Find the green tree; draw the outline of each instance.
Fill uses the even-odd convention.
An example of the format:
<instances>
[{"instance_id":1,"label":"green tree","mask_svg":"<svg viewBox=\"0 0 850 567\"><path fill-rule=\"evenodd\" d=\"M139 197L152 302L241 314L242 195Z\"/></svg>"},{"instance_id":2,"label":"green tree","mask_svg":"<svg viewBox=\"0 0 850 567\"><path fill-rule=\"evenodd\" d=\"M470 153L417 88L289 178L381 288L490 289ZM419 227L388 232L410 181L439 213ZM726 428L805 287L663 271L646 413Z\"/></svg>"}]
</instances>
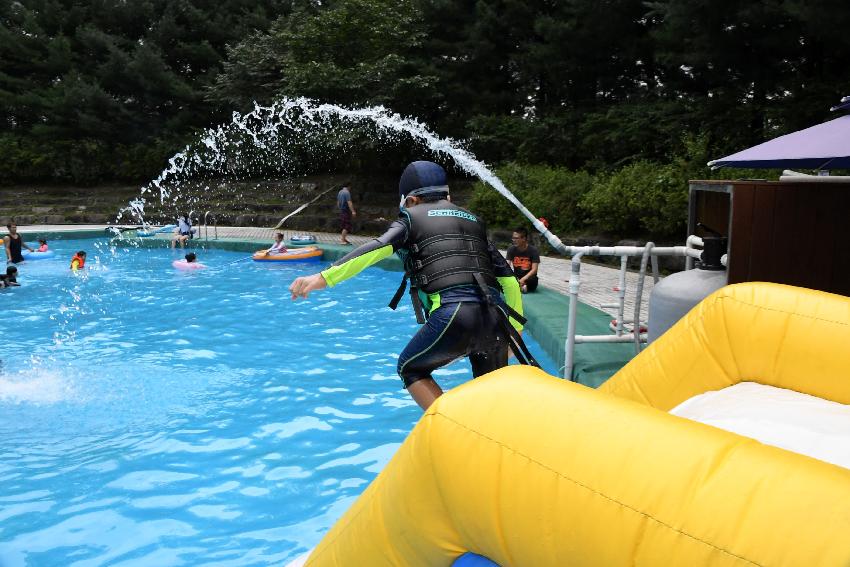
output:
<instances>
[{"instance_id":1,"label":"green tree","mask_svg":"<svg viewBox=\"0 0 850 567\"><path fill-rule=\"evenodd\" d=\"M340 0L320 5L309 3L295 5L292 12L279 17L268 33L255 33L229 49L229 57L210 94L211 99L245 108L255 101L267 103L281 96L303 97L346 105L386 105L402 113L415 115L422 106L422 101L433 97L433 77L421 74L415 62L415 55L424 37L420 14L411 0Z\"/></svg>"},{"instance_id":2,"label":"green tree","mask_svg":"<svg viewBox=\"0 0 850 567\"><path fill-rule=\"evenodd\" d=\"M193 131L221 118L220 110L205 100L204 93L220 69L226 45L255 29L268 26L281 0L228 0L216 3L206 0L140 0L136 2L107 2L79 3L72 0L24 0L0 5L0 116L7 134L0 150L0 162L31 155L20 148L40 147L54 167L34 167L25 163L8 163L3 168L23 178L43 178L93 182L99 179L132 178L139 181L154 173L149 156L172 152L184 144Z\"/></svg>"}]
</instances>

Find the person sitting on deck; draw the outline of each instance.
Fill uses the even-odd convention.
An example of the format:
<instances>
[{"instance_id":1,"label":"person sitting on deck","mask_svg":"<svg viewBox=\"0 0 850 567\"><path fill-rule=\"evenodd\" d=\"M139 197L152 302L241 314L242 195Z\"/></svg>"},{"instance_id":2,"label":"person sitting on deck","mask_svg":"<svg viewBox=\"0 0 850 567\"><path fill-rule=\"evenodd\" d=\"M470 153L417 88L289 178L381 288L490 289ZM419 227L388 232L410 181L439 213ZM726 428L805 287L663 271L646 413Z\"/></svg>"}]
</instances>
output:
<instances>
[{"instance_id":1,"label":"person sitting on deck","mask_svg":"<svg viewBox=\"0 0 850 567\"><path fill-rule=\"evenodd\" d=\"M528 233L527 229L520 227L512 233L512 244L508 249L506 255L507 260L512 266L519 283L522 292L527 293L535 291L538 286L538 269L540 262L540 256L537 248L529 244Z\"/></svg>"},{"instance_id":2,"label":"person sitting on deck","mask_svg":"<svg viewBox=\"0 0 850 567\"><path fill-rule=\"evenodd\" d=\"M175 235L171 242L171 247L174 248L179 241L181 247L185 247L186 241L193 238L193 235L196 229L192 228L191 220L188 214L185 214L178 218L178 225L175 231Z\"/></svg>"}]
</instances>

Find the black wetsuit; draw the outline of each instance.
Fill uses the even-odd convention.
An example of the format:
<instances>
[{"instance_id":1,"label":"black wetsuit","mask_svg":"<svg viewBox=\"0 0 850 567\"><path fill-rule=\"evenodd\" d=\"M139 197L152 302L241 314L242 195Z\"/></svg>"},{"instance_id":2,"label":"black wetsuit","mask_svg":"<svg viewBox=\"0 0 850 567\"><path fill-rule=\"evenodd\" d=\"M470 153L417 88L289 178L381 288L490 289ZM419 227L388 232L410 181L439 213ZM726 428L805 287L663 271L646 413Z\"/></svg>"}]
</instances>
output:
<instances>
[{"instance_id":1,"label":"black wetsuit","mask_svg":"<svg viewBox=\"0 0 850 567\"><path fill-rule=\"evenodd\" d=\"M410 341L399 357L397 370L406 387L419 379L430 378L433 370L464 356L470 356L474 377L507 365L510 342L507 315L510 311L499 292L504 290L512 309L522 314L519 287L507 262L487 239L484 225L476 216L446 200L442 200L404 209L383 235L351 252L321 274L331 287L395 252L404 260L407 275L415 289L414 305L421 303L428 315L425 324ZM519 322L511 321L515 328L521 329Z\"/></svg>"}]
</instances>

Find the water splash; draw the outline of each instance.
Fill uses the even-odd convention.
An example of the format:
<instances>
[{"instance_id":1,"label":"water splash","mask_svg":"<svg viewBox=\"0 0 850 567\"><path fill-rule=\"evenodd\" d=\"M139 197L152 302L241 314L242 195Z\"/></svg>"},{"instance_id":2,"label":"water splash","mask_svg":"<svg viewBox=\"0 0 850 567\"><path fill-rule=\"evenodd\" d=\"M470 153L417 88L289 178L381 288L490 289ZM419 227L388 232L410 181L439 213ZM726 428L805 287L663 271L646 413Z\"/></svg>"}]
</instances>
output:
<instances>
[{"instance_id":1,"label":"water splash","mask_svg":"<svg viewBox=\"0 0 850 567\"><path fill-rule=\"evenodd\" d=\"M0 374L0 402L21 404L26 403L40 405L47 405L65 401L75 396L74 382L60 372L37 367L20 372Z\"/></svg>"},{"instance_id":2,"label":"water splash","mask_svg":"<svg viewBox=\"0 0 850 567\"><path fill-rule=\"evenodd\" d=\"M542 224L514 195L490 169L457 141L437 136L418 120L403 117L381 106L351 109L332 104L320 104L305 98L284 98L268 107L255 103L252 111L246 114L234 113L231 123L206 130L197 142L189 145L169 160L169 166L155 179L141 190L141 197L120 211L116 223L126 216L144 223L144 210L148 194L153 194L161 205L169 205L176 209L180 201L180 188L182 184L203 173L249 170L258 163L258 153L276 154L284 167L292 158L284 151L291 142L308 143L336 131L342 126L365 126L375 128L380 135L391 139L406 136L423 145L435 155L450 159L462 170L477 177L491 186L512 203L547 239L556 250L566 251L565 245ZM183 207L197 203L197 196L188 196Z\"/></svg>"}]
</instances>

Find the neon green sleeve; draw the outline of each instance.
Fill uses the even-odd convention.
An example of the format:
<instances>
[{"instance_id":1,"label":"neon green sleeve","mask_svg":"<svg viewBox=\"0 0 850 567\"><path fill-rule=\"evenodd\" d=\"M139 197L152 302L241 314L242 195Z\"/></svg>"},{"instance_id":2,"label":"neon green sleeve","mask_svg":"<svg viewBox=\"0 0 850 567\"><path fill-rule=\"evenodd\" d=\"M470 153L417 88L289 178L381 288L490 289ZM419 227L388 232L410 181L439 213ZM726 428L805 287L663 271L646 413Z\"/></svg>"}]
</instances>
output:
<instances>
[{"instance_id":1,"label":"neon green sleeve","mask_svg":"<svg viewBox=\"0 0 850 567\"><path fill-rule=\"evenodd\" d=\"M522 295L518 281L512 274L511 276L497 277L498 282L501 286L507 305L523 316ZM511 318L509 323L518 331L522 331L523 327L519 322Z\"/></svg>"},{"instance_id":2,"label":"neon green sleeve","mask_svg":"<svg viewBox=\"0 0 850 567\"><path fill-rule=\"evenodd\" d=\"M332 266L321 272L322 276L330 288L356 275L368 267L392 255L394 251L392 245L389 244L357 256L341 264Z\"/></svg>"}]
</instances>

